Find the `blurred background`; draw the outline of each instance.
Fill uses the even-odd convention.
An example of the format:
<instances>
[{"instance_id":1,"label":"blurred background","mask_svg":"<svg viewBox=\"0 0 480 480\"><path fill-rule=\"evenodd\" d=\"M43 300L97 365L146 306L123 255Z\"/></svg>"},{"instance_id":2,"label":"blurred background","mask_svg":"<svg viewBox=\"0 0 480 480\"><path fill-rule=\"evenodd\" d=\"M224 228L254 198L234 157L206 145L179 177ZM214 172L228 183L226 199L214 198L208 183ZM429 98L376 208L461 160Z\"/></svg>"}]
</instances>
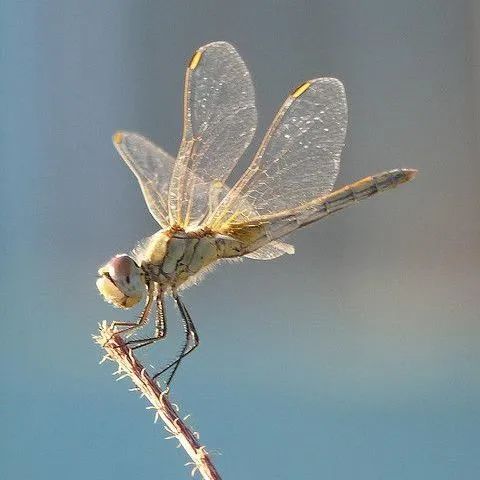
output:
<instances>
[{"instance_id":1,"label":"blurred background","mask_svg":"<svg viewBox=\"0 0 480 480\"><path fill-rule=\"evenodd\" d=\"M111 134L118 129L138 130L175 154L180 139L183 78L186 61L198 46L217 39L234 42L249 66L256 86L259 121L256 144L287 93L301 81L316 76L336 76L345 83L350 109L349 130L338 186L392 167L416 167L421 171L416 181L300 231L291 240L298 252L271 262L247 261L222 267L184 295L202 339L200 348L181 366L171 396L192 419L225 479L474 479L480 474L480 321L480 262L479 181L480 7L478 0L457 3L446 0L344 0L308 2L136 1L51 1L0 1L0 221L1 401L0 477L4 479L73 479L188 478L185 453L166 441L162 425L153 425L151 412L144 412L145 401L128 392L128 380L113 382L113 364L97 365L103 352L90 340L99 320L130 319L135 312L119 312L102 301L95 288L96 269L115 253L127 251L156 229L135 180L111 146ZM170 307L168 339L148 351L148 362L158 365L170 358L182 339L178 314Z\"/></svg>"}]
</instances>

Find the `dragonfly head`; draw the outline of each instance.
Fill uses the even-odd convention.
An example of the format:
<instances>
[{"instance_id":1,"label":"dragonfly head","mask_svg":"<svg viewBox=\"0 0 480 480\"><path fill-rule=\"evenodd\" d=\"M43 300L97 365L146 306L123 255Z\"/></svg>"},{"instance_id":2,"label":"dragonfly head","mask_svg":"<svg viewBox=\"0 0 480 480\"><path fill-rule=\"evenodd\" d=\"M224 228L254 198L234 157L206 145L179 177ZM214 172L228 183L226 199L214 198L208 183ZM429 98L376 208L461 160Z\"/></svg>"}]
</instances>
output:
<instances>
[{"instance_id":1,"label":"dragonfly head","mask_svg":"<svg viewBox=\"0 0 480 480\"><path fill-rule=\"evenodd\" d=\"M115 256L107 263L98 270L99 277L96 283L98 289L106 301L120 308L130 308L136 305L144 296L146 289L145 273L135 262L131 257L125 254L120 254Z\"/></svg>"}]
</instances>

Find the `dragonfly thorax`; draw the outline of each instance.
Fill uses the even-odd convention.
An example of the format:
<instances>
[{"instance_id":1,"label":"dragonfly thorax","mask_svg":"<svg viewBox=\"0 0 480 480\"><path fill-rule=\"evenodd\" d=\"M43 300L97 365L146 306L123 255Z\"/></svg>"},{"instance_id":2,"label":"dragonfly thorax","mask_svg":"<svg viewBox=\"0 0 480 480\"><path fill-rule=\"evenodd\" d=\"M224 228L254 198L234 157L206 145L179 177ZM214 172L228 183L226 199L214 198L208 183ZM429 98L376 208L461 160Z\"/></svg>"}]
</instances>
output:
<instances>
[{"instance_id":1,"label":"dragonfly thorax","mask_svg":"<svg viewBox=\"0 0 480 480\"><path fill-rule=\"evenodd\" d=\"M188 232L178 229L161 230L146 240L140 249L136 251L137 261L150 279L164 288L173 287L178 287L194 277L221 258L238 256L241 248L238 241L208 231L200 230Z\"/></svg>"}]
</instances>

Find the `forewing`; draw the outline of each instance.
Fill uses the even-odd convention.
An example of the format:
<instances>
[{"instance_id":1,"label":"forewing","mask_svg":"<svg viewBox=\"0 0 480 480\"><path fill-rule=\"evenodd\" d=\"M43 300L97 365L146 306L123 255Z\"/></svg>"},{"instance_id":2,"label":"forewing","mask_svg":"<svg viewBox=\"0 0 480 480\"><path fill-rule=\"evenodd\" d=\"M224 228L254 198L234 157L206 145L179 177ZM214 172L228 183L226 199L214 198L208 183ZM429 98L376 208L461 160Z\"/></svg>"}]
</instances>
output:
<instances>
[{"instance_id":1,"label":"forewing","mask_svg":"<svg viewBox=\"0 0 480 480\"><path fill-rule=\"evenodd\" d=\"M169 226L168 208L168 188L173 168L175 161L173 157L141 135L135 133L125 132L117 132L113 137L113 143L123 159L135 175L139 183L149 210L155 219L161 226L165 228Z\"/></svg>"},{"instance_id":2,"label":"forewing","mask_svg":"<svg viewBox=\"0 0 480 480\"><path fill-rule=\"evenodd\" d=\"M347 108L344 87L339 80L332 78L320 78L306 82L296 89L286 100L277 114L249 168L222 201L206 223L218 231L226 230L231 222L241 222L268 214L297 207L326 194L332 190L338 173L341 153L345 139L347 123Z\"/></svg>"},{"instance_id":3,"label":"forewing","mask_svg":"<svg viewBox=\"0 0 480 480\"><path fill-rule=\"evenodd\" d=\"M186 72L184 98L184 129L182 142L174 168L169 189L169 211L171 223L186 227L198 224L204 219L208 209L208 193L212 182L224 182L249 144L255 132L257 119L253 85L247 67L233 46L225 42L215 42L202 47L193 55Z\"/></svg>"}]
</instances>

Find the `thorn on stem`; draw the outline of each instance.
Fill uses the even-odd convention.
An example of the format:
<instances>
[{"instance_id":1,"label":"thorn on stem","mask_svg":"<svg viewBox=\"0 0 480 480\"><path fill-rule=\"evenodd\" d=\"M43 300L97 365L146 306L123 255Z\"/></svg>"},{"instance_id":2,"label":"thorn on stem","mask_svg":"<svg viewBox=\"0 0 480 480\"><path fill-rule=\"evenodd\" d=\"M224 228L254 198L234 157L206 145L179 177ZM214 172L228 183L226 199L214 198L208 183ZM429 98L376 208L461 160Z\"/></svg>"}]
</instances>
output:
<instances>
[{"instance_id":1,"label":"thorn on stem","mask_svg":"<svg viewBox=\"0 0 480 480\"><path fill-rule=\"evenodd\" d=\"M99 362L100 365L104 363L104 362L108 360L112 360L109 354L104 355L103 357Z\"/></svg>"}]
</instances>

